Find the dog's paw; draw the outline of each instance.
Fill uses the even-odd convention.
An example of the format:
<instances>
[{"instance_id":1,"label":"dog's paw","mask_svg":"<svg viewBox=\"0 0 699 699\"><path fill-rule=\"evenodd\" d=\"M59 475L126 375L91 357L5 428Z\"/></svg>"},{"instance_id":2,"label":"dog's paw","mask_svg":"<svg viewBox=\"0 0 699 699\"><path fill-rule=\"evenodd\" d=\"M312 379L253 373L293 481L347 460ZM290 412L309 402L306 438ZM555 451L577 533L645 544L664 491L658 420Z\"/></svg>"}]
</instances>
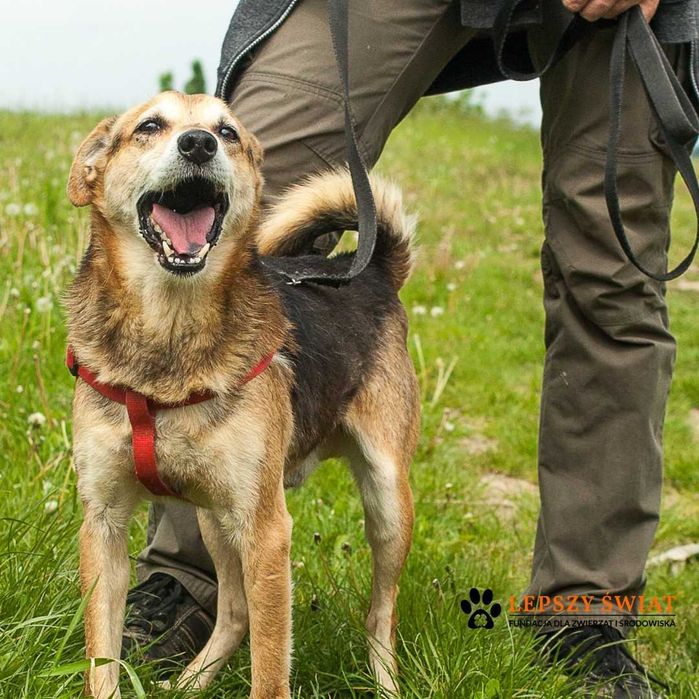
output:
<instances>
[{"instance_id":1,"label":"dog's paw","mask_svg":"<svg viewBox=\"0 0 699 699\"><path fill-rule=\"evenodd\" d=\"M494 619L498 617L502 611L501 605L498 602L491 605L493 598L493 593L491 589L485 589L482 596L479 590L474 587L469 592L470 601L465 599L461 600L461 610L469 616L467 624L469 628L485 628L490 629L494 627Z\"/></svg>"}]
</instances>

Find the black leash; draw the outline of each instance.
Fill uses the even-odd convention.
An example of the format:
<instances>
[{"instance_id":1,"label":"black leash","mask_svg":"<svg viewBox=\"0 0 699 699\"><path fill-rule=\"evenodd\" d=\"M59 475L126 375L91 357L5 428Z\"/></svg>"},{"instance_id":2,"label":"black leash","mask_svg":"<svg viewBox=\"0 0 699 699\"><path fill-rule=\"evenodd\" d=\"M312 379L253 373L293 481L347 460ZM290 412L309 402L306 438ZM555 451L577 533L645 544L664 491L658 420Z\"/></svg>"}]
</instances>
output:
<instances>
[{"instance_id":1,"label":"black leash","mask_svg":"<svg viewBox=\"0 0 699 699\"><path fill-rule=\"evenodd\" d=\"M663 282L677 278L689 268L695 257L699 244L699 183L692 163L690 150L699 132L699 117L676 76L656 37L645 20L639 7L634 6L618 17L610 67L610 121L604 185L606 203L613 230L621 247L631 263L651 279ZM688 255L671 272L653 272L641 264L634 253L626 234L622 218L617 186L617 160L621 129L621 115L627 50L634 61L671 156L691 195L697 218L697 231L694 243ZM571 20L560 41L542 69L525 72L506 65L505 54L514 12L524 0L509 0L498 14L494 27L494 39L498 68L506 78L517 80L528 80L539 77L561 58L577 39L592 25L577 15Z\"/></svg>"},{"instance_id":2,"label":"black leash","mask_svg":"<svg viewBox=\"0 0 699 699\"><path fill-rule=\"evenodd\" d=\"M293 272L288 272L275 266L276 271L288 279L288 283L295 284L310 282L337 287L348 283L365 269L370 262L376 244L377 224L375 204L367 170L360 153L357 141L356 124L350 105L348 43L348 0L328 0L329 20L333 46L343 93L347 161L356 197L358 217L358 243L350 268L346 273L323 272L314 258L304 267L304 257L299 258ZM269 259L267 265L273 262Z\"/></svg>"},{"instance_id":3,"label":"black leash","mask_svg":"<svg viewBox=\"0 0 699 699\"><path fill-rule=\"evenodd\" d=\"M651 279L664 282L677 278L691 266L699 247L699 185L691 159L690 149L699 133L699 118L667 59L657 39L645 20L639 7L635 5L618 18L610 68L610 126L605 173L605 198L612 227L619 243L631 263ZM697 231L694 243L688 255L671 272L652 272L640 263L632 249L623 224L617 186L617 159L621 128L621 113L627 50L634 61L671 156L691 195L697 218ZM341 274L320 271L317 264L304 265L302 256L292 273L279 270L292 284L312 282L336 287L348 283L365 269L370 261L376 244L377 226L375 205L366 167L361 156L357 141L356 124L350 105L348 46L348 0L328 0L330 31L343 94L347 159L356 197L358 214L358 246L349 270ZM525 0L508 0L496 17L493 36L498 67L504 77L519 81L538 78L555 64L592 25L577 15L572 18L557 45L541 69L522 70L506 65L505 56L514 12Z\"/></svg>"},{"instance_id":4,"label":"black leash","mask_svg":"<svg viewBox=\"0 0 699 699\"><path fill-rule=\"evenodd\" d=\"M619 20L613 48L610 70L610 132L605 173L605 196L608 210L614 231L622 248L631 262L642 272L655 280L663 282L677 278L689 268L693 261L699 245L699 185L691 159L690 149L699 133L699 118L673 70L657 39L645 20L639 7L635 6L625 13ZM637 260L626 235L621 215L617 186L617 156L621 126L621 113L627 48L636 66L672 158L691 195L698 222L694 243L686 257L670 272L659 273L648 270Z\"/></svg>"},{"instance_id":5,"label":"black leash","mask_svg":"<svg viewBox=\"0 0 699 699\"><path fill-rule=\"evenodd\" d=\"M561 59L583 34L589 30L591 25L578 15L574 15L542 68L537 70L532 64L527 71L513 66L508 66L505 59L508 43L510 37L514 14L519 5L528 0L510 0L503 5L496 17L493 28L493 39L498 69L505 78L518 81L527 81L539 78Z\"/></svg>"}]
</instances>

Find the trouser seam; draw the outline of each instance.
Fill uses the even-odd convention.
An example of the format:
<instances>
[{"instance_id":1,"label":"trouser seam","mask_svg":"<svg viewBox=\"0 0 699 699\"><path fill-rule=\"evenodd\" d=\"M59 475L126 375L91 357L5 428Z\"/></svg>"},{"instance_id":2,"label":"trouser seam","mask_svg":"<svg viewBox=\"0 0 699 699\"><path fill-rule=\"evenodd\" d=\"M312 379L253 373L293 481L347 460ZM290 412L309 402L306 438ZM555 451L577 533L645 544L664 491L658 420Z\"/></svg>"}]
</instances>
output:
<instances>
[{"instance_id":1,"label":"trouser seam","mask_svg":"<svg viewBox=\"0 0 699 699\"><path fill-rule=\"evenodd\" d=\"M343 98L340 92L325 87L313 82L281 73L273 73L266 71L246 71L239 84L242 85L252 79L256 82L267 83L286 86L291 85L305 92L319 96L332 101L342 108L343 104Z\"/></svg>"},{"instance_id":2,"label":"trouser seam","mask_svg":"<svg viewBox=\"0 0 699 699\"><path fill-rule=\"evenodd\" d=\"M544 149L544 156L547 168L556 163L559 158L563 156L566 152L571 151L579 155L585 156L592 160L606 164L607 155L607 151L590 145L589 146L579 142L570 142L553 149ZM621 148L617 153L616 158L617 162L635 165L641 164L650 163L658 159L665 159L664 154L656 149L651 149L642 152L638 151L625 151Z\"/></svg>"},{"instance_id":3,"label":"trouser seam","mask_svg":"<svg viewBox=\"0 0 699 699\"><path fill-rule=\"evenodd\" d=\"M282 74L276 74L263 71L248 71L238 85L243 85L251 77L255 78L254 82L263 84L280 85L322 98L327 101L334 103L344 114L344 99L341 94L312 82ZM302 139L302 143L307 147L330 167L336 167L337 165L329 154L316 147L310 145L308 141ZM365 164L370 162L367 149L360 136L358 140L358 146Z\"/></svg>"}]
</instances>

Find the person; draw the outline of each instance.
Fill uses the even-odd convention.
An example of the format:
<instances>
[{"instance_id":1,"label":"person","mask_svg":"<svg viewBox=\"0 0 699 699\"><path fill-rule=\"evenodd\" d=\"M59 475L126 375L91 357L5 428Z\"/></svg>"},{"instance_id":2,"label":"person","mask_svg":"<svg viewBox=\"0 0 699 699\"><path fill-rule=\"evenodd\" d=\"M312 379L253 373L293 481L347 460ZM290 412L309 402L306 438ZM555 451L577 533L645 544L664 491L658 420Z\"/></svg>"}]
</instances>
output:
<instances>
[{"instance_id":1,"label":"person","mask_svg":"<svg viewBox=\"0 0 699 699\"><path fill-rule=\"evenodd\" d=\"M544 288L546 354L542 388L538 468L541 502L528 595L592 595L594 613L605 593L631 595L644 590L644 566L658 521L661 485L663 420L676 346L669 330L664 285L645 276L630 263L611 232L603 186L609 117L609 67L615 24L609 21L631 6L639 5L660 39L677 74L689 86L692 54L687 43L696 39L697 0L534 0L519 4L512 25L514 44L522 46L535 66L543 63L574 12L595 23L541 79L544 238L541 254ZM330 36L326 0L240 0L224 43L217 91L264 144L265 204L272 203L283 189L311 173L343 164L346 159L342 94ZM363 158L368 167L375 165L391 132L423 95L501 78L493 58L491 34L496 15L505 0L353 0L349 5L350 97ZM194 511L187 504L168 502L153 506L147 547L138 558L139 585L128 595L131 608L124 629L124 650L149 642L150 658L189 657L204 644L214 625L216 590L213 568L198 531ZM667 153L638 75L627 68L617 180L628 234L643 263L654 269L666 266L674 165ZM557 633L551 649L572 668L583 668L586 681L612 679L616 697L658 697L618 630L594 624Z\"/></svg>"}]
</instances>

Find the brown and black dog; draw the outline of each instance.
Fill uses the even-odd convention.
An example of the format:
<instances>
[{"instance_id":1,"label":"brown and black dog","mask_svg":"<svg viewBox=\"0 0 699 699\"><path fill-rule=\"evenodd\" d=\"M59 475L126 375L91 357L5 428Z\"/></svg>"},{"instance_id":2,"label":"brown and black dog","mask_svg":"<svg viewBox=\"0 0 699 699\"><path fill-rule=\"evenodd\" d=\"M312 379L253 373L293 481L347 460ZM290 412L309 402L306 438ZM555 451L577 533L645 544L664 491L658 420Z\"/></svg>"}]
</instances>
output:
<instances>
[{"instance_id":1,"label":"brown and black dog","mask_svg":"<svg viewBox=\"0 0 699 699\"><path fill-rule=\"evenodd\" d=\"M394 642L397 582L410 547L413 513L408 474L419 431L419 399L415 374L406 349L406 315L396 295L411 269L411 220L404 215L398 191L374 179L380 233L369 267L345 287L333 288L312 284L290 285L270 261L297 260L298 244L325 231L354 228L357 214L350 178L345 172L329 172L291 189L262 222L259 217L261 148L220 99L167 92L122 115L102 121L80 146L70 173L67 195L75 206L92 205L90 243L67 297L69 341L78 364L95 380L77 380L74 401L74 457L85 518L80 533L80 572L83 594L90 595L84 618L88 658L119 658L128 578L127 524L139 500L155 497L139 478L131 407L114 400L106 389L169 408L153 411L151 450L158 476L168 491L196 505L201 531L216 568L219 586L216 626L206 646L178 678L177 686L205 687L250 630L253 698L288 698L291 645L290 520L283 487L300 484L321 459L346 456L363 498L367 537L373 553L373 584L367 624L371 665L381 687L396 692ZM95 697L119 696L117 662L91 667L86 688ZM347 269L352 253L332 257L308 256L304 262L325 269ZM193 394L209 398L191 404ZM249 381L254 366L260 374Z\"/></svg>"}]
</instances>

